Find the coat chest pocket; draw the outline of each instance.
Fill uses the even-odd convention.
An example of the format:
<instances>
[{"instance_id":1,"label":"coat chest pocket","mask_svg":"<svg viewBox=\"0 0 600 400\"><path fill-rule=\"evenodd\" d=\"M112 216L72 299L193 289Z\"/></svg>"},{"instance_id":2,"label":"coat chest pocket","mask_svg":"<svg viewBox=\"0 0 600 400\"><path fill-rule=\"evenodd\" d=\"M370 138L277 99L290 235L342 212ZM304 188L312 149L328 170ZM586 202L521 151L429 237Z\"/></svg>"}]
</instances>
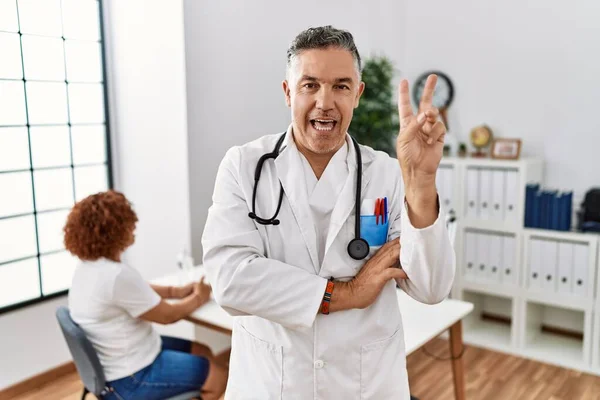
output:
<instances>
[{"instance_id":1,"label":"coat chest pocket","mask_svg":"<svg viewBox=\"0 0 600 400\"><path fill-rule=\"evenodd\" d=\"M240 322L236 322L232 339L232 350L226 398L234 400L242 399L273 400L282 399L283 375L283 347L265 341L251 334Z\"/></svg>"},{"instance_id":2,"label":"coat chest pocket","mask_svg":"<svg viewBox=\"0 0 600 400\"><path fill-rule=\"evenodd\" d=\"M398 329L391 337L370 343L361 347L361 400L371 399L375 400L394 399L408 399L409 395L404 338L402 329Z\"/></svg>"}]
</instances>

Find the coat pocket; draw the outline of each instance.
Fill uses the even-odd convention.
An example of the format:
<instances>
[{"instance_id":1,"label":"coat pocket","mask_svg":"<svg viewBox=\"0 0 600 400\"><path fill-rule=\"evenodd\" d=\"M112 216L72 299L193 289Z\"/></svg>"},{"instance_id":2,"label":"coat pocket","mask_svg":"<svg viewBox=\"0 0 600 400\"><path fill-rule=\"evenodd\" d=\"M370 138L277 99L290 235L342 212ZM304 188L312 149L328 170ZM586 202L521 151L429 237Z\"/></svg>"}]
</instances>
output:
<instances>
[{"instance_id":1,"label":"coat pocket","mask_svg":"<svg viewBox=\"0 0 600 400\"><path fill-rule=\"evenodd\" d=\"M406 359L403 333L403 329L398 329L391 337L361 346L361 399L365 400L410 399L406 366Z\"/></svg>"},{"instance_id":2,"label":"coat pocket","mask_svg":"<svg viewBox=\"0 0 600 400\"><path fill-rule=\"evenodd\" d=\"M263 340L251 334L240 322L236 322L234 328L232 339L232 348L226 399L236 400L241 399L247 400L254 399L261 400L282 399L283 373L283 347Z\"/></svg>"}]
</instances>

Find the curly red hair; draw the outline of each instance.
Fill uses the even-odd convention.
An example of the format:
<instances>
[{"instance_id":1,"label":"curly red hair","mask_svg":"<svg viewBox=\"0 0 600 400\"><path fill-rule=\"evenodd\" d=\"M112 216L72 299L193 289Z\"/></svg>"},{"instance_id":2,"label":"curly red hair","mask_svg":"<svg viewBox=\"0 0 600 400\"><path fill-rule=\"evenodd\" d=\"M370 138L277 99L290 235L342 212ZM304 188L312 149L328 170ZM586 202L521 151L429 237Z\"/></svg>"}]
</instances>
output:
<instances>
[{"instance_id":1,"label":"curly red hair","mask_svg":"<svg viewBox=\"0 0 600 400\"><path fill-rule=\"evenodd\" d=\"M76 203L70 212L63 230L65 248L72 254L82 260L94 261L102 257L118 261L122 252L133 243L133 233L138 219L129 202L123 194L112 190L91 195Z\"/></svg>"}]
</instances>

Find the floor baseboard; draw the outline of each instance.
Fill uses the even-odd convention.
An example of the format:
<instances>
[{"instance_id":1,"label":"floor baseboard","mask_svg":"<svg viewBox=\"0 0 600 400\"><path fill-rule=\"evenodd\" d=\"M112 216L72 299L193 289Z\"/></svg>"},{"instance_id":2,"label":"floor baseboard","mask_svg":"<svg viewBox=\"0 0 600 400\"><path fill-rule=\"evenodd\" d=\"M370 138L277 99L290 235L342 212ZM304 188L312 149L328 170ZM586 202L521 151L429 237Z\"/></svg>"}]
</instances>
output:
<instances>
[{"instance_id":1,"label":"floor baseboard","mask_svg":"<svg viewBox=\"0 0 600 400\"><path fill-rule=\"evenodd\" d=\"M73 362L68 362L68 363L61 365L20 382L1 390L0 391L0 400L8 400L25 393L31 390L53 381L65 375L75 372L76 370L75 366Z\"/></svg>"}]
</instances>

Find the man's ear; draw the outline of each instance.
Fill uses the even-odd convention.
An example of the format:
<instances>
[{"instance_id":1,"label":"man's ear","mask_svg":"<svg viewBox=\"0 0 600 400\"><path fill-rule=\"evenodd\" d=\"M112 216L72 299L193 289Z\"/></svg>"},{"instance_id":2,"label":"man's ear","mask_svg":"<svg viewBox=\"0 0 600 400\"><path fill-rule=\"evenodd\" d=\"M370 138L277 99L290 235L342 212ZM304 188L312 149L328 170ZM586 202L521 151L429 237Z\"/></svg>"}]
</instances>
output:
<instances>
[{"instance_id":1,"label":"man's ear","mask_svg":"<svg viewBox=\"0 0 600 400\"><path fill-rule=\"evenodd\" d=\"M286 103L288 107L292 107L291 106L290 89L289 84L287 80L284 80L282 83L282 87L284 92Z\"/></svg>"},{"instance_id":2,"label":"man's ear","mask_svg":"<svg viewBox=\"0 0 600 400\"><path fill-rule=\"evenodd\" d=\"M355 101L355 105L354 108L356 108L358 107L360 98L364 91L365 87L365 83L361 81L359 86Z\"/></svg>"}]
</instances>

